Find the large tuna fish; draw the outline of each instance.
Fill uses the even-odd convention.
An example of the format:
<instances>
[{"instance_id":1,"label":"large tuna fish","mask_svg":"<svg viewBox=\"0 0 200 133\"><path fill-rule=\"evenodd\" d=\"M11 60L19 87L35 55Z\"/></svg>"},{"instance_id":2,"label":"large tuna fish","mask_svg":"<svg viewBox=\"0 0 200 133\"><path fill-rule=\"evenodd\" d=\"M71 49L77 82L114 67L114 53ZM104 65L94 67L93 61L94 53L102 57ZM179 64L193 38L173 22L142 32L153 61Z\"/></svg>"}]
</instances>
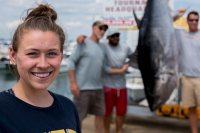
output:
<instances>
[{"instance_id":1,"label":"large tuna fish","mask_svg":"<svg viewBox=\"0 0 200 133\"><path fill-rule=\"evenodd\" d=\"M139 29L139 36L137 50L138 56L138 63L141 73L145 89L145 94L151 111L153 111L166 102L169 97L174 89L178 86L178 78L177 74L178 70L177 71L178 66L177 61L177 57L176 52L177 54L175 31L173 27L172 20L169 10L168 4L168 0L148 0L147 3L144 15L141 21L138 25Z\"/></svg>"}]
</instances>

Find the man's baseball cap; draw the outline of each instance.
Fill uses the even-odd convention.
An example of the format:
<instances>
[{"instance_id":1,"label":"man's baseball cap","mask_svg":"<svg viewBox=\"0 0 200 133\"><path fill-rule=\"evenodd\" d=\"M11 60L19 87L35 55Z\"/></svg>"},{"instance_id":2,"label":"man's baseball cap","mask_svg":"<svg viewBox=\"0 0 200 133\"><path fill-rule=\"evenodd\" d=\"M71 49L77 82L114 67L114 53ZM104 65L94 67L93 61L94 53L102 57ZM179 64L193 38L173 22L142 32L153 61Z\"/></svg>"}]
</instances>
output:
<instances>
[{"instance_id":1,"label":"man's baseball cap","mask_svg":"<svg viewBox=\"0 0 200 133\"><path fill-rule=\"evenodd\" d=\"M92 26L94 27L95 26L101 26L106 28L107 29L108 29L108 25L104 23L101 21L95 21Z\"/></svg>"},{"instance_id":2,"label":"man's baseball cap","mask_svg":"<svg viewBox=\"0 0 200 133\"><path fill-rule=\"evenodd\" d=\"M108 37L115 35L118 35L119 37L120 33L120 32L116 30L108 30L107 34L107 38Z\"/></svg>"}]
</instances>

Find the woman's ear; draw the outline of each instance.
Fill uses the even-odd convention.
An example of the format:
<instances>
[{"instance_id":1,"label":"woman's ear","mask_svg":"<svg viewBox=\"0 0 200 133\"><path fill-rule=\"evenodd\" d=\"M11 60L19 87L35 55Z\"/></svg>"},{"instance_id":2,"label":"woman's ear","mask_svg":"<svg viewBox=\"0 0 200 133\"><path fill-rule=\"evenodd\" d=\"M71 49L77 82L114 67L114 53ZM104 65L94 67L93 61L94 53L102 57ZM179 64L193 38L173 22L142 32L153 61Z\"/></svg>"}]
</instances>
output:
<instances>
[{"instance_id":1,"label":"woman's ear","mask_svg":"<svg viewBox=\"0 0 200 133\"><path fill-rule=\"evenodd\" d=\"M12 49L14 48L9 48L9 52L10 64L16 65L16 52Z\"/></svg>"}]
</instances>

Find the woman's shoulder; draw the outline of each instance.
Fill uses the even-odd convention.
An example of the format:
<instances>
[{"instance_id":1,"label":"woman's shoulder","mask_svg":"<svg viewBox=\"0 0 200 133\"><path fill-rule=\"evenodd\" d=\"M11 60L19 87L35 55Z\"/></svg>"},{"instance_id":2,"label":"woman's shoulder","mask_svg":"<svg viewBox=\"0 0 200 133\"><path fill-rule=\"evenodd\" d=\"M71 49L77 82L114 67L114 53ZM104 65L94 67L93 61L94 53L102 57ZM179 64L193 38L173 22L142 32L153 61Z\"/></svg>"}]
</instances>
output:
<instances>
[{"instance_id":1,"label":"woman's shoulder","mask_svg":"<svg viewBox=\"0 0 200 133\"><path fill-rule=\"evenodd\" d=\"M67 97L53 92L50 92L53 97L57 100L58 100L58 102L65 104L73 104L74 105L72 101L73 100L71 100Z\"/></svg>"},{"instance_id":2,"label":"woman's shoulder","mask_svg":"<svg viewBox=\"0 0 200 133\"><path fill-rule=\"evenodd\" d=\"M9 90L11 89L7 90L4 90L0 92L0 101L3 100L7 99L5 98L8 97L12 96L12 92Z\"/></svg>"},{"instance_id":3,"label":"woman's shoulder","mask_svg":"<svg viewBox=\"0 0 200 133\"><path fill-rule=\"evenodd\" d=\"M62 100L71 101L69 98L63 95L52 92L49 92L53 95L55 95L53 96Z\"/></svg>"},{"instance_id":4,"label":"woman's shoulder","mask_svg":"<svg viewBox=\"0 0 200 133\"><path fill-rule=\"evenodd\" d=\"M3 90L5 91L0 92L0 104L1 110L5 109L5 110L12 106L14 106L15 102L15 98L14 97L8 90Z\"/></svg>"}]
</instances>

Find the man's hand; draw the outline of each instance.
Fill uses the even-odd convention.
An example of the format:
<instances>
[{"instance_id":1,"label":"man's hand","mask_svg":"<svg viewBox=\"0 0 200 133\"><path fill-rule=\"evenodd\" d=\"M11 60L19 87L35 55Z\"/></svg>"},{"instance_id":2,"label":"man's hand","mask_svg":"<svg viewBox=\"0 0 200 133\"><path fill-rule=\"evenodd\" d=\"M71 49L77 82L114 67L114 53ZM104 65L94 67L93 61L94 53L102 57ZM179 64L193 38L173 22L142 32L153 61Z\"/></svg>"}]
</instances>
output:
<instances>
[{"instance_id":1,"label":"man's hand","mask_svg":"<svg viewBox=\"0 0 200 133\"><path fill-rule=\"evenodd\" d=\"M186 10L185 8L182 8L178 10L178 15L181 17L185 14Z\"/></svg>"},{"instance_id":2,"label":"man's hand","mask_svg":"<svg viewBox=\"0 0 200 133\"><path fill-rule=\"evenodd\" d=\"M124 74L127 70L128 70L129 64L125 64L122 66L122 70Z\"/></svg>"},{"instance_id":3,"label":"man's hand","mask_svg":"<svg viewBox=\"0 0 200 133\"><path fill-rule=\"evenodd\" d=\"M76 97L78 97L80 95L80 91L78 86L76 82L74 81L75 82L71 82L70 85L71 93Z\"/></svg>"},{"instance_id":4,"label":"man's hand","mask_svg":"<svg viewBox=\"0 0 200 133\"><path fill-rule=\"evenodd\" d=\"M125 74L128 69L129 65L130 64L125 64L120 68L111 68L110 74Z\"/></svg>"},{"instance_id":5,"label":"man's hand","mask_svg":"<svg viewBox=\"0 0 200 133\"><path fill-rule=\"evenodd\" d=\"M77 42L77 44L83 44L85 41L86 36L82 35L81 35L79 36L78 36L76 40Z\"/></svg>"},{"instance_id":6,"label":"man's hand","mask_svg":"<svg viewBox=\"0 0 200 133\"><path fill-rule=\"evenodd\" d=\"M173 17L174 22L175 21L184 15L187 9L183 8L182 8L180 9L179 9L177 14Z\"/></svg>"}]
</instances>

